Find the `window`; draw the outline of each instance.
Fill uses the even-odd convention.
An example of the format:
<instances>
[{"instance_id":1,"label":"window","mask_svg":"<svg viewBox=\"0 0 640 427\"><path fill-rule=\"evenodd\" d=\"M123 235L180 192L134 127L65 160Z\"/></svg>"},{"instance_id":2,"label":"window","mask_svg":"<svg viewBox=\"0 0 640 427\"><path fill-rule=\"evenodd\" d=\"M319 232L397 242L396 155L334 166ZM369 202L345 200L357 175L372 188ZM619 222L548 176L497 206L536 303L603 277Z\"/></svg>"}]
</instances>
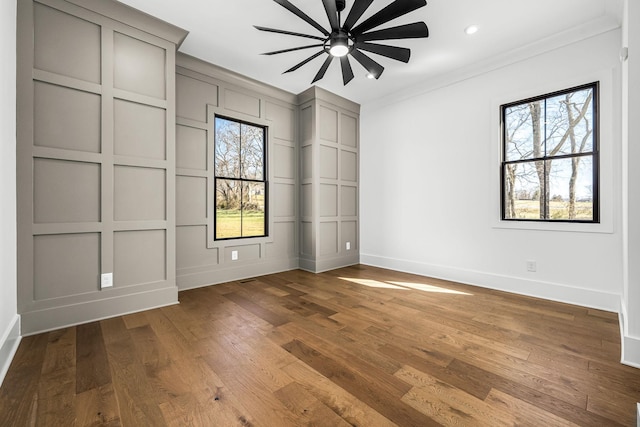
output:
<instances>
[{"instance_id":1,"label":"window","mask_svg":"<svg viewBox=\"0 0 640 427\"><path fill-rule=\"evenodd\" d=\"M215 115L214 125L215 129L214 136L215 165L214 166L215 206L214 229L215 240L257 237L267 236L267 208L266 204L268 187L266 168L266 146L267 128L265 127Z\"/></svg>"},{"instance_id":2,"label":"window","mask_svg":"<svg viewBox=\"0 0 640 427\"><path fill-rule=\"evenodd\" d=\"M599 222L598 173L598 82L500 106L503 148L501 169L502 191L502 220L536 221Z\"/></svg>"}]
</instances>

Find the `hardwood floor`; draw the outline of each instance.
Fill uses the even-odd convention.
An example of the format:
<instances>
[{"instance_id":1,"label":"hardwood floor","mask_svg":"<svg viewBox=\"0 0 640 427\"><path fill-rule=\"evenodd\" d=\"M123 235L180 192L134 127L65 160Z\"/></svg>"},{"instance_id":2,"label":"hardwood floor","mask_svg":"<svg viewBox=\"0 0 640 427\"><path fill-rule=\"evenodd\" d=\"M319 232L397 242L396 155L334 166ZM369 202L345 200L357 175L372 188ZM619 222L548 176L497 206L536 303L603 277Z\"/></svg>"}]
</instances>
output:
<instances>
[{"instance_id":1,"label":"hardwood floor","mask_svg":"<svg viewBox=\"0 0 640 427\"><path fill-rule=\"evenodd\" d=\"M321 274L293 271L179 293L181 304L24 338L0 391L0 426L85 426L94 425L157 426L429 426L433 425L528 426L635 426L636 401L640 400L640 370L620 365L619 325L615 314L364 266L355 266Z\"/></svg>"}]
</instances>

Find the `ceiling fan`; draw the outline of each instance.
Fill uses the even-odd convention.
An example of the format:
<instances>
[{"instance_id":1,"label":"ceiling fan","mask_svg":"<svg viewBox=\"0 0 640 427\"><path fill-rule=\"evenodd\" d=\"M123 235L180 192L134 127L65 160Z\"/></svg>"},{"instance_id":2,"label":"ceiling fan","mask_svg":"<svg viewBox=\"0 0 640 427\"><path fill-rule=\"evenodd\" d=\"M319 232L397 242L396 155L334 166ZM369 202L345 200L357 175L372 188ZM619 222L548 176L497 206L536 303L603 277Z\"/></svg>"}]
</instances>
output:
<instances>
[{"instance_id":1,"label":"ceiling fan","mask_svg":"<svg viewBox=\"0 0 640 427\"><path fill-rule=\"evenodd\" d=\"M355 0L345 20L341 24L341 13L346 7L346 0L322 0L330 25L329 31L287 0L273 0L318 30L323 36L306 34L259 26L254 26L257 30L317 40L321 43L268 52L263 55L272 55L312 48L321 48L319 51L284 72L291 73L324 53L328 55L312 82L313 83L323 78L334 57L340 58L344 86L355 77L348 58L349 54L367 70L369 77L378 79L385 68L361 51L369 52L407 63L410 57L410 49L401 47L372 43L372 41L413 38L426 38L429 34L427 26L423 21L370 31L374 28L426 5L426 0L396 0L360 23L358 21L374 0Z\"/></svg>"}]
</instances>

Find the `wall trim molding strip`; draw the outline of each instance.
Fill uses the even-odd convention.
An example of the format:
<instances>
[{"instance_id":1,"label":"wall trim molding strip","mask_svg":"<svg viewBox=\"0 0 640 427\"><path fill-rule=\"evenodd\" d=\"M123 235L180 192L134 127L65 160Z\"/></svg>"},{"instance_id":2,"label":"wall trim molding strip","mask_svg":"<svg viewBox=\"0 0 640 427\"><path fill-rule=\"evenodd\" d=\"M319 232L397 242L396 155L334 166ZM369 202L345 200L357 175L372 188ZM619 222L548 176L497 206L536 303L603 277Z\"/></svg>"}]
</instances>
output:
<instances>
[{"instance_id":1,"label":"wall trim molding strip","mask_svg":"<svg viewBox=\"0 0 640 427\"><path fill-rule=\"evenodd\" d=\"M405 260L365 254L361 254L361 263L368 265L400 271L487 288L523 295L613 312L619 312L620 300L620 295L555 283L524 279L519 277L492 274L479 271L463 269L452 267L415 262Z\"/></svg>"},{"instance_id":2,"label":"wall trim molding strip","mask_svg":"<svg viewBox=\"0 0 640 427\"><path fill-rule=\"evenodd\" d=\"M33 335L58 329L101 320L109 318L162 307L171 305L178 304L178 287L173 287L161 289L155 289L150 291L124 295L112 298L107 298L75 304L60 306L42 310L32 311L22 314L22 336Z\"/></svg>"},{"instance_id":3,"label":"wall trim molding strip","mask_svg":"<svg viewBox=\"0 0 640 427\"><path fill-rule=\"evenodd\" d=\"M1 386L21 340L20 329L20 316L16 315L10 324L8 328L3 334L0 340L0 386Z\"/></svg>"}]
</instances>

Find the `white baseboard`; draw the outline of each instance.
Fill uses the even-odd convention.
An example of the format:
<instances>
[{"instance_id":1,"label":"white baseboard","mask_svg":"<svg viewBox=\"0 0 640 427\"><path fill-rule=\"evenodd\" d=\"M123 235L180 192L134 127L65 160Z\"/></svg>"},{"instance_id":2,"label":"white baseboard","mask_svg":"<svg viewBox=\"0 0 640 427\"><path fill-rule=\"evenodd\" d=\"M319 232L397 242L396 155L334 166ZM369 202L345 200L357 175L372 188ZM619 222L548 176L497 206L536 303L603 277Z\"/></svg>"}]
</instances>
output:
<instances>
[{"instance_id":1,"label":"white baseboard","mask_svg":"<svg viewBox=\"0 0 640 427\"><path fill-rule=\"evenodd\" d=\"M640 368L640 339L633 337L627 335L627 328L626 319L627 315L626 306L621 298L619 317L621 340L621 363L625 365L631 366L636 368ZM640 403L637 403L637 427L640 427Z\"/></svg>"},{"instance_id":2,"label":"white baseboard","mask_svg":"<svg viewBox=\"0 0 640 427\"><path fill-rule=\"evenodd\" d=\"M628 335L627 322L627 314L626 305L621 297L620 303L619 314L620 333L621 341L621 363L630 366L637 368L640 368L640 338L635 337Z\"/></svg>"},{"instance_id":3,"label":"white baseboard","mask_svg":"<svg viewBox=\"0 0 640 427\"><path fill-rule=\"evenodd\" d=\"M637 368L640 368L640 338L624 335L622 338L622 348L621 363L630 366Z\"/></svg>"},{"instance_id":4,"label":"white baseboard","mask_svg":"<svg viewBox=\"0 0 640 427\"><path fill-rule=\"evenodd\" d=\"M480 271L456 268L365 254L361 254L360 259L363 264L410 273L482 287L566 303L613 312L619 312L620 304L620 295L560 284L489 273Z\"/></svg>"},{"instance_id":5,"label":"white baseboard","mask_svg":"<svg viewBox=\"0 0 640 427\"><path fill-rule=\"evenodd\" d=\"M1 386L15 354L18 348L21 339L20 332L20 316L16 315L6 331L4 332L0 341L0 386Z\"/></svg>"}]
</instances>

